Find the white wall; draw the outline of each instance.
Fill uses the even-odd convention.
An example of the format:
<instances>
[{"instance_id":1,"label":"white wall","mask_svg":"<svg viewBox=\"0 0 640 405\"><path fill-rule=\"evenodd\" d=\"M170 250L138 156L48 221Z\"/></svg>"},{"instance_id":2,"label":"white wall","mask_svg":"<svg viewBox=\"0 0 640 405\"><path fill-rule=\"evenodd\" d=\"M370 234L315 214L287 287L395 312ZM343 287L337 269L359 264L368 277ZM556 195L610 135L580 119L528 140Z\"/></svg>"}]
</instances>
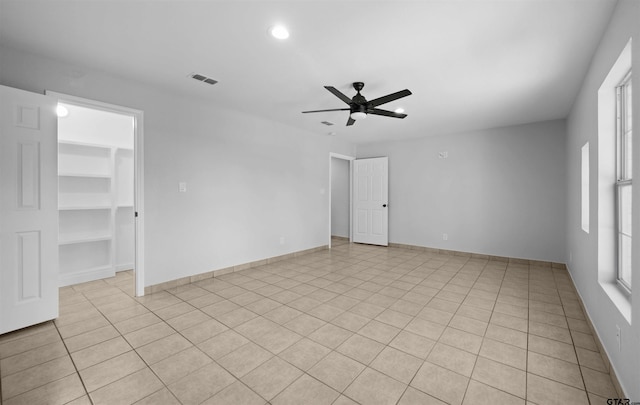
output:
<instances>
[{"instance_id":1,"label":"white wall","mask_svg":"<svg viewBox=\"0 0 640 405\"><path fill-rule=\"evenodd\" d=\"M313 134L281 124L229 110L204 101L171 94L153 87L5 47L0 49L0 84L40 93L46 89L137 109L144 110L145 193L146 233L145 249L146 259L145 286L230 266L328 244L330 221L328 217L329 191L329 152L354 155L353 147L332 137ZM187 182L188 193L178 193L179 181ZM280 244L280 237L286 238L284 244Z\"/></svg>"},{"instance_id":2,"label":"white wall","mask_svg":"<svg viewBox=\"0 0 640 405\"><path fill-rule=\"evenodd\" d=\"M631 300L631 325L627 322L598 281L598 89L629 39L633 37L632 52L635 92L633 102L633 121L637 129L640 119L640 97L637 88L640 65L640 2L636 0L619 0L606 32L593 59L587 75L567 121L567 202L568 212L566 224L568 266L572 277L623 387L627 396L637 402L640 396L640 237L640 187L635 184L633 198L633 251L633 267L632 278L635 285ZM590 234L581 231L580 212L580 176L581 148L588 141L590 145ZM640 159L634 159L633 177L640 180ZM616 325L621 328L622 346L619 352L616 337ZM636 158L640 156L640 142L635 141L633 154Z\"/></svg>"},{"instance_id":3,"label":"white wall","mask_svg":"<svg viewBox=\"0 0 640 405\"><path fill-rule=\"evenodd\" d=\"M380 143L358 146L357 158L380 156L389 156L389 242L493 255L559 262L564 262L565 166L565 126L563 120L484 130L454 135L432 136L414 140ZM448 152L448 158L439 158L439 152ZM443 240L443 233L448 234L448 240Z\"/></svg>"},{"instance_id":4,"label":"white wall","mask_svg":"<svg viewBox=\"0 0 640 405\"><path fill-rule=\"evenodd\" d=\"M350 194L349 169L350 161L337 158L331 158L331 171L332 175L331 192L331 235L345 237L349 238L350 206L349 196Z\"/></svg>"}]
</instances>

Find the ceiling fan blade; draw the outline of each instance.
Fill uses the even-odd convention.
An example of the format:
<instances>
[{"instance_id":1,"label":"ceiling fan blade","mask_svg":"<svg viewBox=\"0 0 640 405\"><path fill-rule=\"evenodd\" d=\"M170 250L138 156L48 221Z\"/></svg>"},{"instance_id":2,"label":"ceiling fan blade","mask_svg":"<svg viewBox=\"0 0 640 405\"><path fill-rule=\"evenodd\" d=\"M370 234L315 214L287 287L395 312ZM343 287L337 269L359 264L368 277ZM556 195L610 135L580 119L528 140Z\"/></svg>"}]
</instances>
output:
<instances>
[{"instance_id":1,"label":"ceiling fan blade","mask_svg":"<svg viewBox=\"0 0 640 405\"><path fill-rule=\"evenodd\" d=\"M407 89L404 90L400 91L375 99L369 101L368 104L371 107L375 107L407 96L413 94Z\"/></svg>"},{"instance_id":2,"label":"ceiling fan blade","mask_svg":"<svg viewBox=\"0 0 640 405\"><path fill-rule=\"evenodd\" d=\"M301 113L313 113L322 112L339 111L347 111L351 109L349 108L343 108L341 109L328 109L320 110L304 111Z\"/></svg>"},{"instance_id":3,"label":"ceiling fan blade","mask_svg":"<svg viewBox=\"0 0 640 405\"><path fill-rule=\"evenodd\" d=\"M346 125L349 126L353 125L356 121L349 116L348 120Z\"/></svg>"},{"instance_id":4,"label":"ceiling fan blade","mask_svg":"<svg viewBox=\"0 0 640 405\"><path fill-rule=\"evenodd\" d=\"M349 104L353 101L351 99L335 88L331 86L324 86L325 88L337 97L347 104Z\"/></svg>"},{"instance_id":5,"label":"ceiling fan blade","mask_svg":"<svg viewBox=\"0 0 640 405\"><path fill-rule=\"evenodd\" d=\"M408 114L398 113L391 111L375 108L371 108L367 110L368 114L385 116L389 117L400 118L402 119L408 116L406 115Z\"/></svg>"}]
</instances>

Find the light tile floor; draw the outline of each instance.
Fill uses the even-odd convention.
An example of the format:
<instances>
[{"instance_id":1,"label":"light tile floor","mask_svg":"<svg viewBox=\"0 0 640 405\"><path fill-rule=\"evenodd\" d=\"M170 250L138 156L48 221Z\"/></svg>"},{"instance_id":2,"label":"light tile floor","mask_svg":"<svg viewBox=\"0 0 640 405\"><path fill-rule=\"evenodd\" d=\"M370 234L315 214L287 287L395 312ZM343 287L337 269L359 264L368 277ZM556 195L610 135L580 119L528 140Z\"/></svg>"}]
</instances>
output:
<instances>
[{"instance_id":1,"label":"light tile floor","mask_svg":"<svg viewBox=\"0 0 640 405\"><path fill-rule=\"evenodd\" d=\"M132 297L133 284L130 273L120 273L114 278L61 288L59 319L0 337L0 369L3 404L257 404L399 404L462 404L469 405L530 404L603 404L616 394L566 271L554 268L421 252L414 250L357 245L334 241L333 249L198 282L138 299Z\"/></svg>"}]
</instances>

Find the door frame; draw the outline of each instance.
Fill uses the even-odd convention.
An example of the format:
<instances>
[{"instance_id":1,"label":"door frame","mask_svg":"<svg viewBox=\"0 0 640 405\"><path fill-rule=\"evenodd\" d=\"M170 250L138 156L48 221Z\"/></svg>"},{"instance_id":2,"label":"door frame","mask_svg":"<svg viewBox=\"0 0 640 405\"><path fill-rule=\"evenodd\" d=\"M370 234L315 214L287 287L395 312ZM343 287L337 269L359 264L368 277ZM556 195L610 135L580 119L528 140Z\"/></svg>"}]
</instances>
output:
<instances>
[{"instance_id":1,"label":"door frame","mask_svg":"<svg viewBox=\"0 0 640 405\"><path fill-rule=\"evenodd\" d=\"M144 249L144 217L144 184L143 121L143 111L131 108L65 94L52 91L46 90L44 94L57 98L59 102L110 112L126 115L133 117L134 123L134 196L135 228L134 256L135 296L139 297L144 296L144 264L145 260Z\"/></svg>"},{"instance_id":2,"label":"door frame","mask_svg":"<svg viewBox=\"0 0 640 405\"><path fill-rule=\"evenodd\" d=\"M332 233L331 222L331 218L332 212L331 208L332 202L332 158L347 160L349 163L349 234L349 242L352 242L352 232L353 228L352 223L352 216L353 212L352 199L353 195L352 186L353 178L352 180L353 161L357 158L351 156L330 152L329 155L329 188L328 193L329 197L328 212L328 245L329 249L332 247L331 242Z\"/></svg>"}]
</instances>

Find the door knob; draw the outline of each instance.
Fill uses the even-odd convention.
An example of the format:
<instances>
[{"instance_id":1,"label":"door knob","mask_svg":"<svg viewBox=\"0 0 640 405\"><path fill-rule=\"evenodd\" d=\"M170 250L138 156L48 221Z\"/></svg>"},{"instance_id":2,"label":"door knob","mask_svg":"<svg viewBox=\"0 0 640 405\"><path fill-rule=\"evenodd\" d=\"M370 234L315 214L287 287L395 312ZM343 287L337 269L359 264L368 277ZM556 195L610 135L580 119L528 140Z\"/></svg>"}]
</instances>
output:
<instances>
[{"instance_id":1,"label":"door knob","mask_svg":"<svg viewBox=\"0 0 640 405\"><path fill-rule=\"evenodd\" d=\"M387 207L387 204L383 204L383 207Z\"/></svg>"}]
</instances>

